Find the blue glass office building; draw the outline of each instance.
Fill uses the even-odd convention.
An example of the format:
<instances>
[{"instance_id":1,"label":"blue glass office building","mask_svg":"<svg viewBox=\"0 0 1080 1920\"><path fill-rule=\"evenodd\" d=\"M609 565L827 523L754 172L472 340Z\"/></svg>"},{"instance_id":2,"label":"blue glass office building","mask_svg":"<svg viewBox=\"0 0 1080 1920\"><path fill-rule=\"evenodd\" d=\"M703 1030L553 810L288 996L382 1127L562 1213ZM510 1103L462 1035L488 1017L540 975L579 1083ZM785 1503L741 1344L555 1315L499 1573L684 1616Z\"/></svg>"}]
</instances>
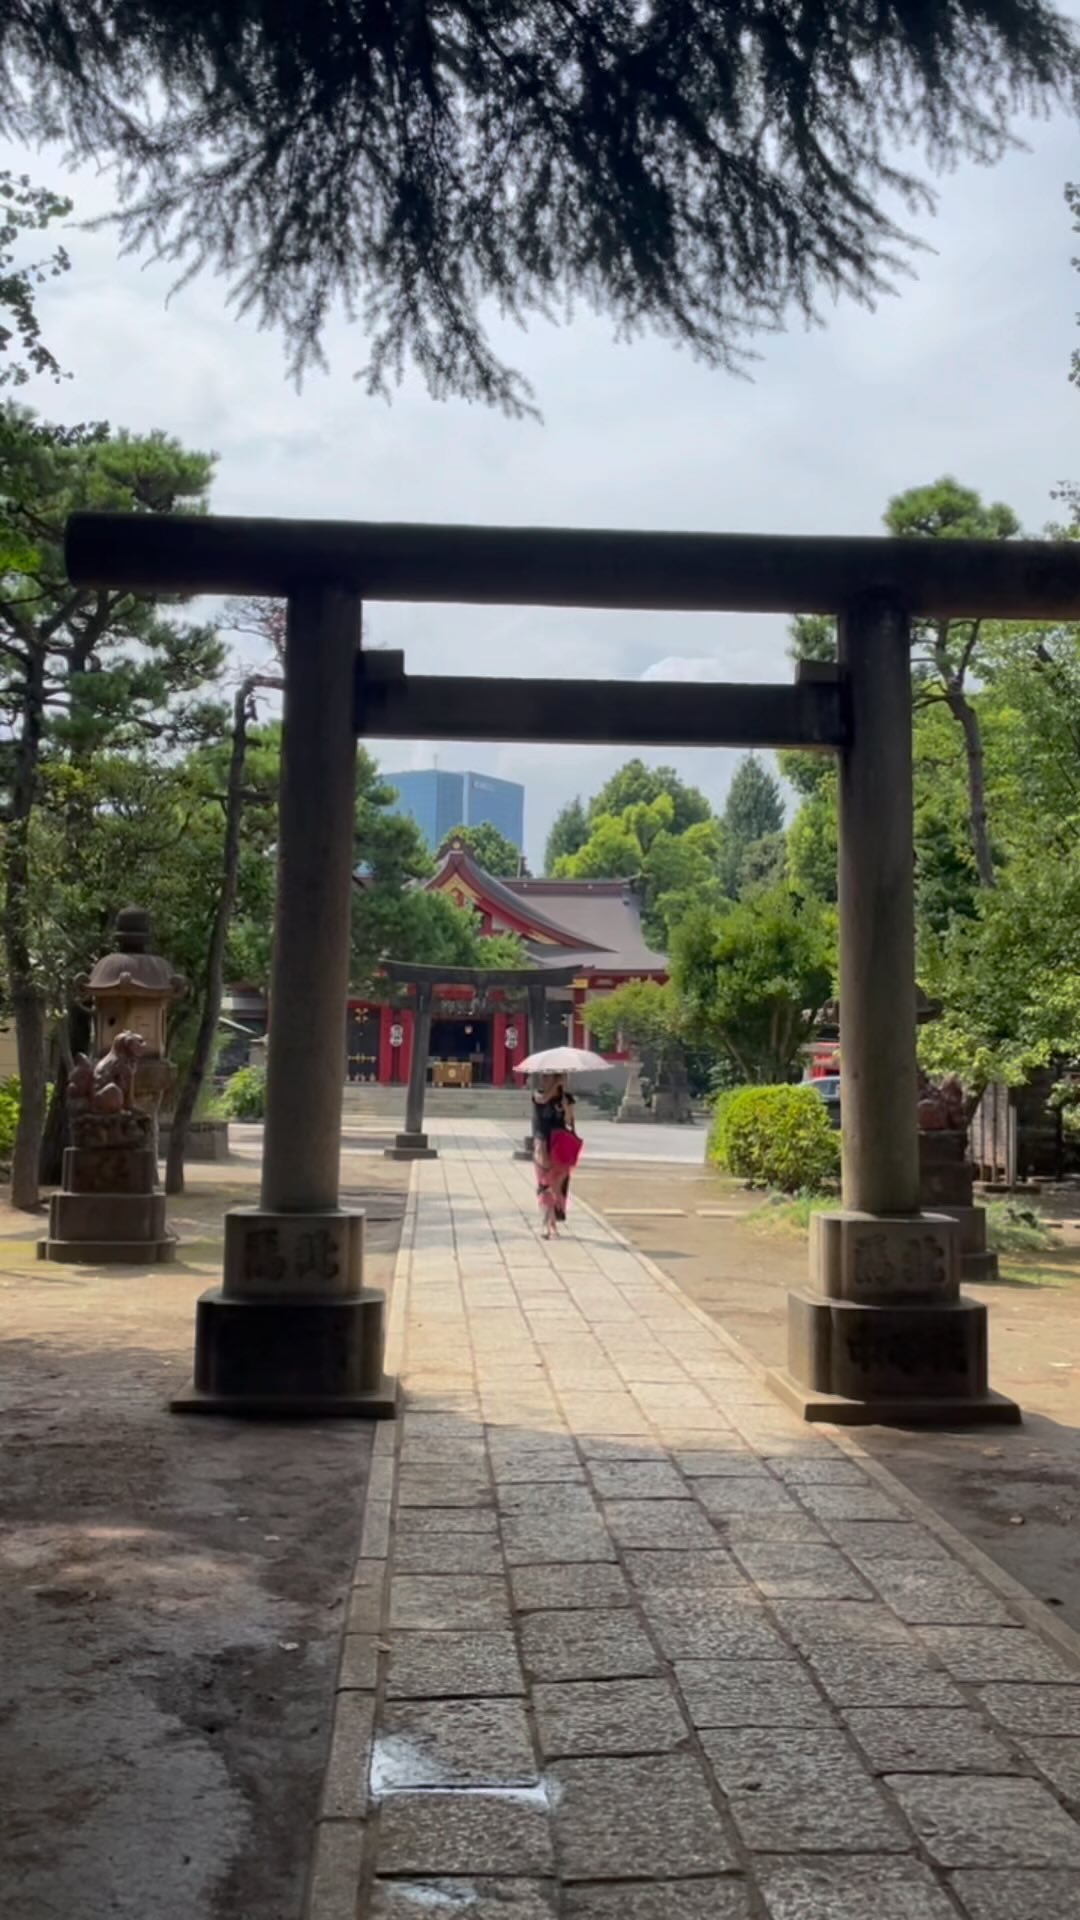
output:
<instances>
[{"instance_id":1,"label":"blue glass office building","mask_svg":"<svg viewBox=\"0 0 1080 1920\"><path fill-rule=\"evenodd\" d=\"M415 819L431 852L435 852L455 826L492 824L521 851L524 839L524 787L483 774L435 769L384 773L385 782L397 791L398 811Z\"/></svg>"}]
</instances>

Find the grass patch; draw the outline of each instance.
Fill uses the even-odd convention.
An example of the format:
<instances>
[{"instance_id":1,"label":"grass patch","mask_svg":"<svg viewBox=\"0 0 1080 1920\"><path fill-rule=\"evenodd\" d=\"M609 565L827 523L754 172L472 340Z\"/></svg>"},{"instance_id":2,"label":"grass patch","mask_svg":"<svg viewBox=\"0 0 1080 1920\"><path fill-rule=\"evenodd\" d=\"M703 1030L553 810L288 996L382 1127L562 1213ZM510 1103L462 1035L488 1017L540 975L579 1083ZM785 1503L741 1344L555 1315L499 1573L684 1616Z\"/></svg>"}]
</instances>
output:
<instances>
[{"instance_id":1,"label":"grass patch","mask_svg":"<svg viewBox=\"0 0 1080 1920\"><path fill-rule=\"evenodd\" d=\"M818 1212L835 1209L840 1205L837 1197L804 1192L792 1196L781 1193L770 1193L761 1206L747 1215L747 1225L755 1231L765 1234L804 1236L808 1235L811 1216Z\"/></svg>"},{"instance_id":2,"label":"grass patch","mask_svg":"<svg viewBox=\"0 0 1080 1920\"><path fill-rule=\"evenodd\" d=\"M1014 1199L991 1201L986 1207L988 1248L1001 1254L1017 1254L1045 1252L1060 1245L1037 1209Z\"/></svg>"}]
</instances>

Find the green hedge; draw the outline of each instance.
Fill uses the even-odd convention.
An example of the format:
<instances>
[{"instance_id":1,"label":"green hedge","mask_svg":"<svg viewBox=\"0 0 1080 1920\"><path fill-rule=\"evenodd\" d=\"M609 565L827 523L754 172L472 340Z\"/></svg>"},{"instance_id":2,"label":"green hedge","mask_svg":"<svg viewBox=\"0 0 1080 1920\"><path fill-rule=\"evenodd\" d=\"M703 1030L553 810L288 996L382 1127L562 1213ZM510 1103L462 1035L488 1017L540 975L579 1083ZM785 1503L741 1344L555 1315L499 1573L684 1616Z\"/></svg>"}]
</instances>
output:
<instances>
[{"instance_id":1,"label":"green hedge","mask_svg":"<svg viewBox=\"0 0 1080 1920\"><path fill-rule=\"evenodd\" d=\"M266 1104L266 1076L263 1068L247 1067L237 1070L226 1083L221 1096L223 1108L228 1117L243 1121L257 1121L265 1118Z\"/></svg>"},{"instance_id":2,"label":"green hedge","mask_svg":"<svg viewBox=\"0 0 1080 1920\"><path fill-rule=\"evenodd\" d=\"M839 1168L839 1137L832 1127L825 1104L811 1086L747 1086L722 1095L716 1102L709 1143L709 1159L750 1185L771 1187L787 1193L824 1191L835 1179Z\"/></svg>"}]
</instances>

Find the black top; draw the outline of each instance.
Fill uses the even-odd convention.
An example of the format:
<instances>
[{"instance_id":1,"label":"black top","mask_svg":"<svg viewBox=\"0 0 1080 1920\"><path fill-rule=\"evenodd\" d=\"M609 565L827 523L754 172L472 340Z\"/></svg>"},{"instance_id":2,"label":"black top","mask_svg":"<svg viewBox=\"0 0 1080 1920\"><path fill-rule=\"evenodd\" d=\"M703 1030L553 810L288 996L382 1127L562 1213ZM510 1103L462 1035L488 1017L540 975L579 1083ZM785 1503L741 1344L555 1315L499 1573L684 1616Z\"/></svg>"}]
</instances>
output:
<instances>
[{"instance_id":1,"label":"black top","mask_svg":"<svg viewBox=\"0 0 1080 1920\"><path fill-rule=\"evenodd\" d=\"M573 1111L575 1103L573 1096L564 1090L548 1100L533 1095L532 1134L547 1142L554 1130L573 1127Z\"/></svg>"}]
</instances>

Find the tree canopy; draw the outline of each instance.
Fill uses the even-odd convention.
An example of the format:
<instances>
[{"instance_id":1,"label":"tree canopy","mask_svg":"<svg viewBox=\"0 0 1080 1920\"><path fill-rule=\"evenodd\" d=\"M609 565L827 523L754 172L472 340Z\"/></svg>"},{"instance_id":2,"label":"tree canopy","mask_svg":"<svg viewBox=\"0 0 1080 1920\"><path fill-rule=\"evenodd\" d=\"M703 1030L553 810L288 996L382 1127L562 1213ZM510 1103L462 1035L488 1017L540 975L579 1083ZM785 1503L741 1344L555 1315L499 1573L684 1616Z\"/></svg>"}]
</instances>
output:
<instances>
[{"instance_id":1,"label":"tree canopy","mask_svg":"<svg viewBox=\"0 0 1080 1920\"><path fill-rule=\"evenodd\" d=\"M467 847L481 867L487 872L497 877L515 877L520 871L521 855L516 845L494 825L485 822L474 826L459 825L446 835L438 851L441 857L455 840Z\"/></svg>"},{"instance_id":2,"label":"tree canopy","mask_svg":"<svg viewBox=\"0 0 1080 1920\"><path fill-rule=\"evenodd\" d=\"M224 274L233 304L282 332L296 373L321 361L327 318L338 303L359 322L367 341L366 384L379 392L414 363L435 395L456 394L519 410L531 400L526 382L500 359L482 317L494 308L520 321L582 303L611 316L620 337L659 330L714 366L739 367L758 336L843 294L870 303L902 274L913 244L900 223L934 202L925 176L965 155L992 161L1010 144L1010 118L1077 96L1076 27L1044 0L855 0L830 8L767 0L720 6L713 0L647 5L628 0L420 0L394 7L363 0L220 0L213 8L176 0L25 0L0 15L0 129L27 140L58 137L119 175L123 243L174 263L181 277L209 268Z\"/></svg>"}]
</instances>

